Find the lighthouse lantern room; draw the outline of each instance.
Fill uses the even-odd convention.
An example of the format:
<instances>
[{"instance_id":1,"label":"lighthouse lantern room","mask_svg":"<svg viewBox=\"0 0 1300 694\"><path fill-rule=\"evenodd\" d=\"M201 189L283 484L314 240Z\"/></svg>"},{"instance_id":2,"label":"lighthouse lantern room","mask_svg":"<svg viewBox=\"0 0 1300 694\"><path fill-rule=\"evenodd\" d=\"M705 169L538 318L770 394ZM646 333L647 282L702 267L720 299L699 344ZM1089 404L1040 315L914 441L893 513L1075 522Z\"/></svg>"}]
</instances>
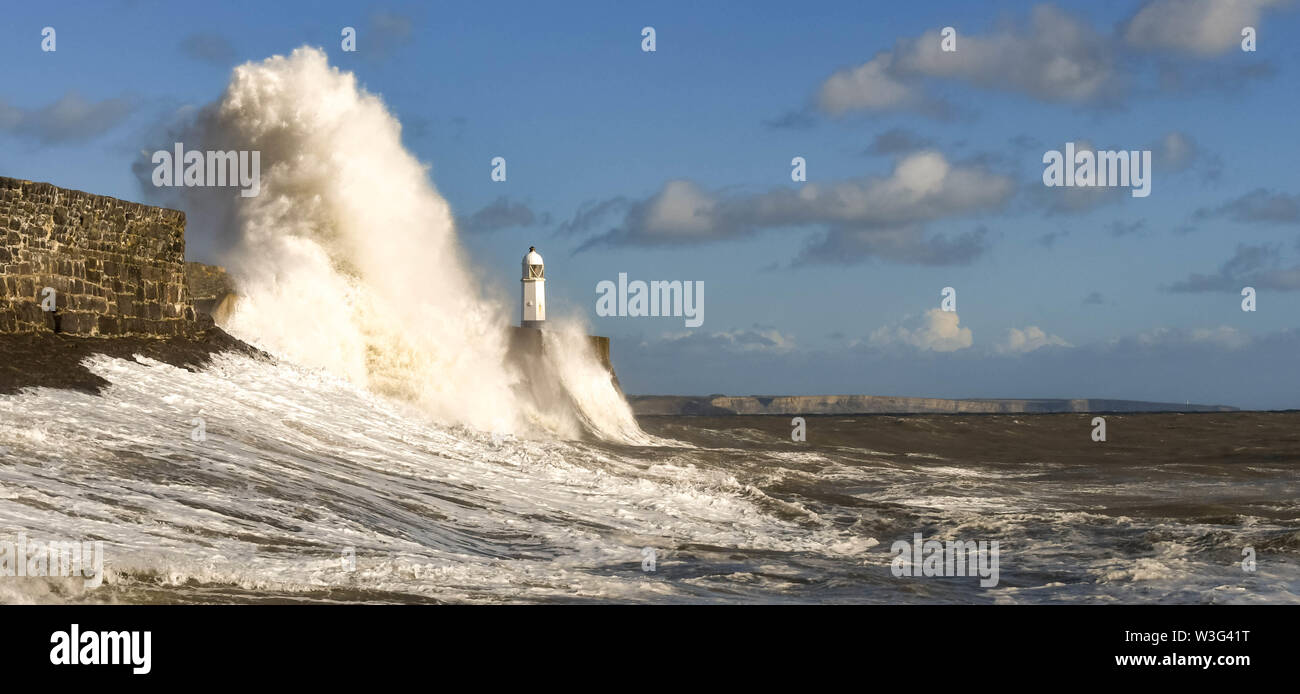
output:
<instances>
[{"instance_id":1,"label":"lighthouse lantern room","mask_svg":"<svg viewBox=\"0 0 1300 694\"><path fill-rule=\"evenodd\" d=\"M523 257L522 290L522 315L521 326L527 328L542 328L545 321L545 293L544 288L545 282L543 258L535 251L535 247L530 247L529 252Z\"/></svg>"}]
</instances>

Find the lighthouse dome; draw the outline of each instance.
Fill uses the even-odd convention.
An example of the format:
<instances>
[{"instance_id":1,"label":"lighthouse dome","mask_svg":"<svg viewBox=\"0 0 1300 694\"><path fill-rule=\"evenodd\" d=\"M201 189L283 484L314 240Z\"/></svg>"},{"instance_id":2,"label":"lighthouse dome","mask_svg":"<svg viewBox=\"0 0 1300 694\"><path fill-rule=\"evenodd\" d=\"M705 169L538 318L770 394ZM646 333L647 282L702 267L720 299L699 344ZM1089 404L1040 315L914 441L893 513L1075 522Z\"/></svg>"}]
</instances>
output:
<instances>
[{"instance_id":1,"label":"lighthouse dome","mask_svg":"<svg viewBox=\"0 0 1300 694\"><path fill-rule=\"evenodd\" d=\"M535 247L530 247L529 252L523 257L523 279L539 279L544 278L544 265L542 256L535 251Z\"/></svg>"}]
</instances>

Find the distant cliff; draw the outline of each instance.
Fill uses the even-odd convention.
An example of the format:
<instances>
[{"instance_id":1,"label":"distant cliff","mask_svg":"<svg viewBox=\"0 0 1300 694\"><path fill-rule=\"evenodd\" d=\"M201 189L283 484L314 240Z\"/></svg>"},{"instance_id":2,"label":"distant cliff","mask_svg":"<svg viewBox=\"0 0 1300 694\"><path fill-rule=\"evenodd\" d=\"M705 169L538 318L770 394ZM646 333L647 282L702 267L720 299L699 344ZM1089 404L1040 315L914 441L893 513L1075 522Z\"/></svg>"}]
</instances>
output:
<instances>
[{"instance_id":1,"label":"distant cliff","mask_svg":"<svg viewBox=\"0 0 1300 694\"><path fill-rule=\"evenodd\" d=\"M911 397L854 395L779 396L628 396L636 415L690 415L713 416L737 415L858 414L931 414L935 413L974 414L1116 412L1212 412L1235 411L1234 407L1104 399L967 399L961 400Z\"/></svg>"}]
</instances>

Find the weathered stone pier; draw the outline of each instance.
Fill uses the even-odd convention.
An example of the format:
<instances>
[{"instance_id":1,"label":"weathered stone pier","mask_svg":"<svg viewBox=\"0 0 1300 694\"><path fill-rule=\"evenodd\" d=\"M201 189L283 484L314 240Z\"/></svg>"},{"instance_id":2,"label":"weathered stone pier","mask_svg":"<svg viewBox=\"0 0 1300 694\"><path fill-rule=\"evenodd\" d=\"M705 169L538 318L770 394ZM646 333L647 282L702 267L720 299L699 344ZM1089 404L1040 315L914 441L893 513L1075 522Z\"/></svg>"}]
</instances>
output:
<instances>
[{"instance_id":1,"label":"weathered stone pier","mask_svg":"<svg viewBox=\"0 0 1300 694\"><path fill-rule=\"evenodd\" d=\"M67 388L96 393L109 383L86 368L85 358L99 353L129 360L138 354L183 368L200 368L217 352L232 351L265 356L215 327L209 317L196 310L187 282L185 257L185 213L19 179L0 177L0 395L31 387Z\"/></svg>"},{"instance_id":2,"label":"weathered stone pier","mask_svg":"<svg viewBox=\"0 0 1300 694\"><path fill-rule=\"evenodd\" d=\"M0 177L0 333L63 333L82 336L144 336L171 337L195 334L203 329L190 298L185 279L185 213L24 180Z\"/></svg>"}]
</instances>

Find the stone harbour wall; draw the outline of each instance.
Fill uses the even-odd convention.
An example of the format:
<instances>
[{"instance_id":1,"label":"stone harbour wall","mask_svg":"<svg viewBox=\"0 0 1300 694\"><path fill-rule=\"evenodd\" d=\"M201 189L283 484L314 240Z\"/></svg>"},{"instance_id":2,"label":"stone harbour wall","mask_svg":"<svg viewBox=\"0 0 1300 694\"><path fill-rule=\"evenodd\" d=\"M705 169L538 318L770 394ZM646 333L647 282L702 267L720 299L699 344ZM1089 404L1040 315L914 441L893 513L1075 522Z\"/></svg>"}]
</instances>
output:
<instances>
[{"instance_id":1,"label":"stone harbour wall","mask_svg":"<svg viewBox=\"0 0 1300 694\"><path fill-rule=\"evenodd\" d=\"M114 336L127 335L169 337L193 334L201 329L185 282L185 213L23 180L0 177L0 333L58 332L84 336ZM54 311L43 310L42 301L48 296L47 287L54 289Z\"/></svg>"}]
</instances>

